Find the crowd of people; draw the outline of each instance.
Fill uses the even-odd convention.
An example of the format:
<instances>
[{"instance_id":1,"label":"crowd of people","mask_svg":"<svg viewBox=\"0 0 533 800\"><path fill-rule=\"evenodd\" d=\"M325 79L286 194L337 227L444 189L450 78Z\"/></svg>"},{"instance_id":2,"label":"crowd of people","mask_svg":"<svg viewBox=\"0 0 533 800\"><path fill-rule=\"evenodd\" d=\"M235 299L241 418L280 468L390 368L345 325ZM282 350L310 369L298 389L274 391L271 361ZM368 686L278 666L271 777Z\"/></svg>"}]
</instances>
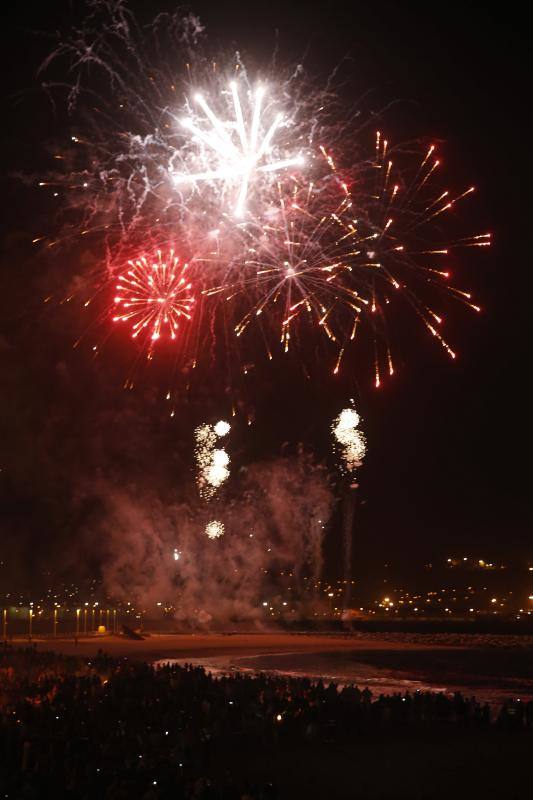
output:
<instances>
[{"instance_id":1,"label":"crowd of people","mask_svg":"<svg viewBox=\"0 0 533 800\"><path fill-rule=\"evenodd\" d=\"M272 783L246 784L241 774L225 769L224 753L238 753L243 762L257 754L320 743L335 746L377 733L381 736L407 730L445 728L533 729L533 702L511 701L493 714L488 705L460 695L425 692L373 696L370 689L313 682L306 678L234 674L215 678L199 666L170 664L159 666L108 657L102 652L89 661L29 649L4 651L0 656L0 797L28 800L42 797L117 800L161 800L165 798L199 800L273 800L281 795Z\"/></svg>"}]
</instances>

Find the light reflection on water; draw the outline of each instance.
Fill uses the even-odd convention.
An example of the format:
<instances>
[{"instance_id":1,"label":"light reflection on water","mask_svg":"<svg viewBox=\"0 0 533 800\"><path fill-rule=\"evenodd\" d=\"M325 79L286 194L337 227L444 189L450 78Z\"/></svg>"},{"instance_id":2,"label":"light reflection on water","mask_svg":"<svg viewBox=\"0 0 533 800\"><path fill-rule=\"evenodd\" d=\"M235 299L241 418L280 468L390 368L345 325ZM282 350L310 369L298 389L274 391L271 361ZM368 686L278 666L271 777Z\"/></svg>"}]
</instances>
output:
<instances>
[{"instance_id":1,"label":"light reflection on water","mask_svg":"<svg viewBox=\"0 0 533 800\"><path fill-rule=\"evenodd\" d=\"M360 663L353 662L349 671L336 669L334 663L325 663L330 655L291 653L244 656L214 656L202 658L195 657L180 659L161 659L155 664L181 664L188 663L202 667L217 677L234 673L255 674L259 672L288 677L306 677L316 681L334 682L342 685L349 684L356 684L362 688L367 686L375 694L390 694L396 692L433 691L448 692L448 687L431 685L421 681L394 677L389 670ZM307 664L297 663L306 660Z\"/></svg>"}]
</instances>

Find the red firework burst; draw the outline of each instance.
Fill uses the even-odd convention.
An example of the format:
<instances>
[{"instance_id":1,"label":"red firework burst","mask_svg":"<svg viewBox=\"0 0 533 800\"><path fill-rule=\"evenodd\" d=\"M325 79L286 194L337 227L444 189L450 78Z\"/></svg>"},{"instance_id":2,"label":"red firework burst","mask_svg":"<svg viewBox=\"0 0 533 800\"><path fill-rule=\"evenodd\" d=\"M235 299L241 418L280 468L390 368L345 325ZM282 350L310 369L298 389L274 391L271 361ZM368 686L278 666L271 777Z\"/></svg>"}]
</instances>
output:
<instances>
[{"instance_id":1,"label":"red firework burst","mask_svg":"<svg viewBox=\"0 0 533 800\"><path fill-rule=\"evenodd\" d=\"M172 248L165 258L160 250L153 254L144 255L133 261L128 261L129 269L119 276L116 288L117 292L114 301L118 313L112 318L114 322L125 322L130 324L133 339L143 333L153 341L166 336L172 340L176 338L179 324L183 319L190 320L195 299L192 293L192 285L187 279L187 263L182 264Z\"/></svg>"}]
</instances>

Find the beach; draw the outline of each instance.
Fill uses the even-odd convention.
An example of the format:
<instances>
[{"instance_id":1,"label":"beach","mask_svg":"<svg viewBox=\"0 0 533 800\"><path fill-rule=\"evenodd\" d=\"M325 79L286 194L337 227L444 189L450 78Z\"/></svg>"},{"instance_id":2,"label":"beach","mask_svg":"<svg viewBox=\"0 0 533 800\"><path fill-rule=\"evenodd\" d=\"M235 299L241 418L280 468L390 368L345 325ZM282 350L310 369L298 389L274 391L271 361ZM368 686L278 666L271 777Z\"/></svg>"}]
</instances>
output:
<instances>
[{"instance_id":1,"label":"beach","mask_svg":"<svg viewBox=\"0 0 533 800\"><path fill-rule=\"evenodd\" d=\"M145 638L137 641L116 635L34 639L31 644L38 649L52 649L60 653L92 657L101 649L111 656L154 662L191 662L220 675L237 671L252 673L261 671L366 686L375 694L427 690L449 692L459 691L496 705L510 698L533 699L533 646L530 637L482 635L378 634L361 633L341 635L272 632L144 634ZM13 643L23 646L27 639L15 639Z\"/></svg>"}]
</instances>

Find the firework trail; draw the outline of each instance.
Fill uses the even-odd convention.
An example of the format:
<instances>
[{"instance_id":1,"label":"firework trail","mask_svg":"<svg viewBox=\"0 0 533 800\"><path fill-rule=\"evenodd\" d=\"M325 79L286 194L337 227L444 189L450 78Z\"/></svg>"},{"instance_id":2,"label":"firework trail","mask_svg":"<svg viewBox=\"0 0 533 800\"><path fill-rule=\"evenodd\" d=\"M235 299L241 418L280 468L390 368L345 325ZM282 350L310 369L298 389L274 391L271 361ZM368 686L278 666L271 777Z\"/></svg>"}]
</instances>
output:
<instances>
[{"instance_id":1,"label":"firework trail","mask_svg":"<svg viewBox=\"0 0 533 800\"><path fill-rule=\"evenodd\" d=\"M343 520L342 525L344 545L345 586L343 606L345 611L349 608L351 599L352 560L353 540L353 527L355 511L357 485L354 480L356 470L361 467L366 451L366 443L365 438L359 427L360 417L353 407L349 407L342 410L332 423L332 430L335 451L340 452L341 471L344 477L344 487Z\"/></svg>"},{"instance_id":2,"label":"firework trail","mask_svg":"<svg viewBox=\"0 0 533 800\"><path fill-rule=\"evenodd\" d=\"M473 192L473 187L454 192L443 184L435 146L392 147L380 131L372 143L364 124L354 122L358 109L347 112L330 82L318 87L301 67L258 69L235 54L211 55L200 22L192 15L159 15L151 26L142 29L122 1L95 4L85 26L64 39L43 65L42 73L60 60L74 77L65 97L75 126L67 144L57 150L54 168L38 182L40 189L59 195L64 201L63 225L52 235L36 235L34 240L45 250L86 237L103 251L101 263L88 278L89 289L83 305L90 310L93 295L109 297L109 316L131 323L134 332L152 330L152 337L135 336L142 353L153 359L153 339L170 332L173 364L177 359L189 386L192 369L206 377L214 361L223 366L229 391L240 392L240 377L256 364L292 350L305 368L326 364L333 374L338 374L349 355L351 372L357 347L372 353L374 385L380 387L385 374L393 375L394 325L402 302L452 359L457 355L443 333L442 302L447 295L479 312L469 293L450 282L450 262L456 249L489 245L490 234L446 235L445 217ZM179 305L166 276L153 294L141 254L168 253L175 241L188 264L186 286ZM124 264L131 262L138 274L133 285L124 280ZM46 86L55 99L66 87ZM156 258L161 275L167 256ZM175 326L188 324L181 337ZM67 280L66 296L74 292ZM161 347L158 358L169 352Z\"/></svg>"}]
</instances>

